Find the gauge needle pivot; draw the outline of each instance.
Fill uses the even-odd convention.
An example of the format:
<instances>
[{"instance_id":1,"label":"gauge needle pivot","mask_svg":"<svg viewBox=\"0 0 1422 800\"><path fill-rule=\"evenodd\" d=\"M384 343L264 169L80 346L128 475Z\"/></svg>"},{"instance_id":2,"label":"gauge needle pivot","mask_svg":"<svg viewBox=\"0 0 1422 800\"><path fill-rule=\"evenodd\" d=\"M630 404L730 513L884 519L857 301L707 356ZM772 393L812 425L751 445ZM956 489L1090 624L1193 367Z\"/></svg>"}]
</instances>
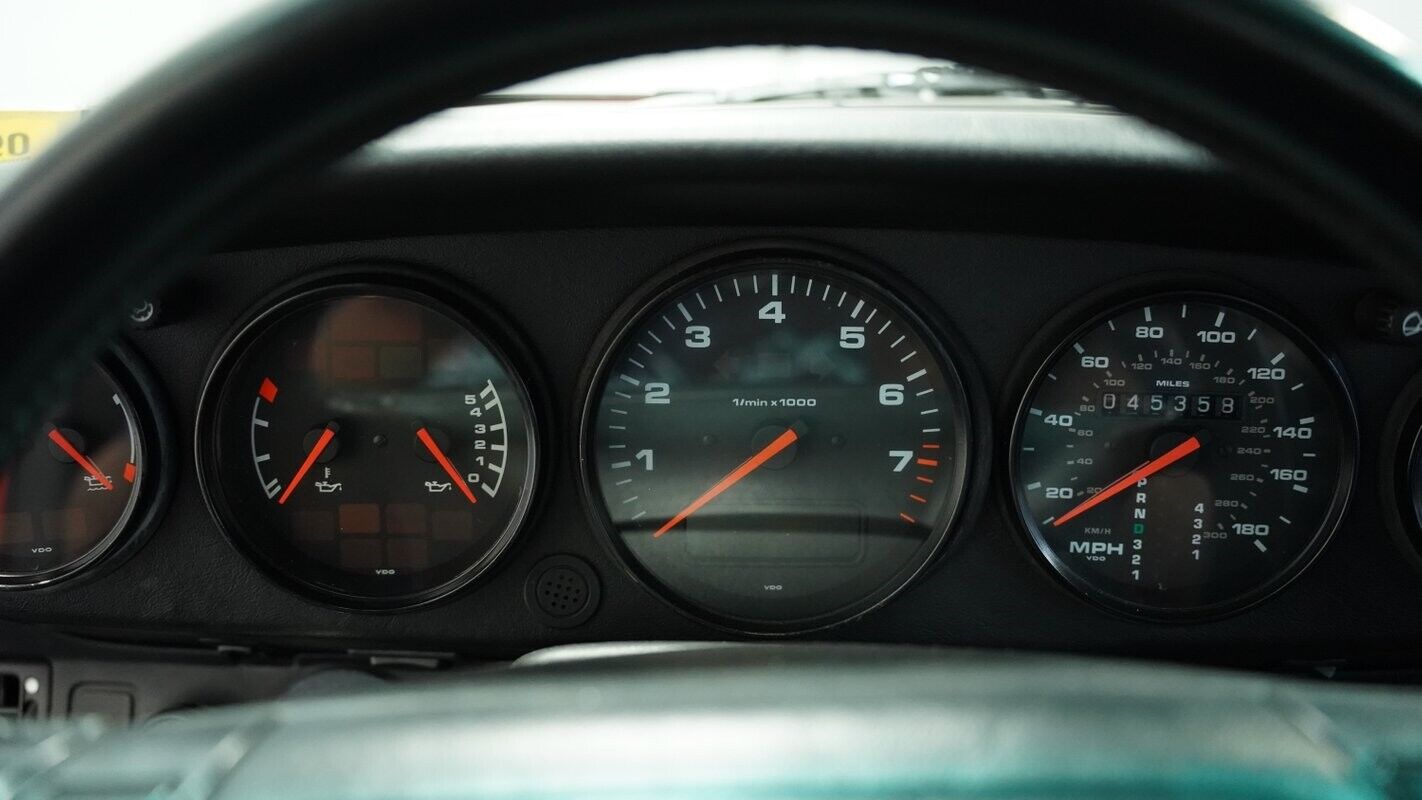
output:
<instances>
[{"instance_id":1,"label":"gauge needle pivot","mask_svg":"<svg viewBox=\"0 0 1422 800\"><path fill-rule=\"evenodd\" d=\"M426 428L422 426L416 432L417 437L471 504L477 503L476 498L467 482L444 453Z\"/></svg>"},{"instance_id":2,"label":"gauge needle pivot","mask_svg":"<svg viewBox=\"0 0 1422 800\"><path fill-rule=\"evenodd\" d=\"M1146 479L1201 448L1201 444L1197 436L1192 436L1158 457L1139 466L1058 518L1053 523L1053 527L1059 527L1074 518L1120 493L1137 482Z\"/></svg>"},{"instance_id":3,"label":"gauge needle pivot","mask_svg":"<svg viewBox=\"0 0 1422 800\"><path fill-rule=\"evenodd\" d=\"M285 504L291 495L323 452L331 442L338 430L338 426L333 422L327 425L301 465L279 498L278 503Z\"/></svg>"},{"instance_id":4,"label":"gauge needle pivot","mask_svg":"<svg viewBox=\"0 0 1422 800\"><path fill-rule=\"evenodd\" d=\"M58 446L61 450L78 464L95 480L106 490L113 491L113 486L110 480L97 467L93 462L82 454L78 450L60 431L57 427L51 426L48 432L48 438Z\"/></svg>"},{"instance_id":5,"label":"gauge needle pivot","mask_svg":"<svg viewBox=\"0 0 1422 800\"><path fill-rule=\"evenodd\" d=\"M791 427L740 465L669 520L654 533L654 538L659 538L760 467L798 440L798 433Z\"/></svg>"}]
</instances>

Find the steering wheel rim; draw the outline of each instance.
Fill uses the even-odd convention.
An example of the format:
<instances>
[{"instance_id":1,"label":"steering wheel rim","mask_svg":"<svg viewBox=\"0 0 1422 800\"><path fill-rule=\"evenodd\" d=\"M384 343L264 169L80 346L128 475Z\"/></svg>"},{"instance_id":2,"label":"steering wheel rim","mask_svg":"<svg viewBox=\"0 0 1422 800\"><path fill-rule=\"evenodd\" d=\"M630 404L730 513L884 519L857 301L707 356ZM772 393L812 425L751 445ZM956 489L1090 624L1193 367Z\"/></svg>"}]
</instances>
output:
<instances>
[{"instance_id":1,"label":"steering wheel rim","mask_svg":"<svg viewBox=\"0 0 1422 800\"><path fill-rule=\"evenodd\" d=\"M240 220L265 188L326 163L395 127L479 93L567 68L627 55L728 43L856 45L946 56L1073 90L1142 116L1209 147L1291 203L1395 284L1422 287L1422 90L1379 54L1289 0L1202 3L1197 0L755 0L569 0L515 4L462 0L298 0L251 17L190 49L97 110L20 176L0 199L0 296L12 300L9 313L0 315L0 456L29 431L39 413L119 324L124 306L170 281Z\"/></svg>"}]
</instances>

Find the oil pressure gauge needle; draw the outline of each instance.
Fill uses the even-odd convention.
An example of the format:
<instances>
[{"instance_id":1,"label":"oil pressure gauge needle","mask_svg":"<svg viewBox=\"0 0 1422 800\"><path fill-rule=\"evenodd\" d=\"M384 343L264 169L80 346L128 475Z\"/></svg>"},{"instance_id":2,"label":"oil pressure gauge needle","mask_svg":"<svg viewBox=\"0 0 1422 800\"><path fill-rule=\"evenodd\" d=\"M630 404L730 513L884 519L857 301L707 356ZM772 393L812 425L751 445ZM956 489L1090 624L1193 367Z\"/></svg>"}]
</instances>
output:
<instances>
[{"instance_id":1,"label":"oil pressure gauge needle","mask_svg":"<svg viewBox=\"0 0 1422 800\"><path fill-rule=\"evenodd\" d=\"M279 498L278 504L285 504L288 499L333 439L339 428L335 421L327 425L290 482Z\"/></svg>"},{"instance_id":2,"label":"oil pressure gauge needle","mask_svg":"<svg viewBox=\"0 0 1422 800\"><path fill-rule=\"evenodd\" d=\"M695 513L708 503L749 475L792 444L797 441L798 435L794 428L789 428L762 449L728 474L717 483L669 520L654 533L654 538L659 538Z\"/></svg>"},{"instance_id":3,"label":"oil pressure gauge needle","mask_svg":"<svg viewBox=\"0 0 1422 800\"><path fill-rule=\"evenodd\" d=\"M438 463L471 504L478 503L467 482L444 453L426 428L422 426L416 432L417 437Z\"/></svg>"},{"instance_id":4,"label":"oil pressure gauge needle","mask_svg":"<svg viewBox=\"0 0 1422 800\"><path fill-rule=\"evenodd\" d=\"M83 469L106 490L113 491L113 484L93 462L82 454L61 432L57 427L51 425L48 432L48 438Z\"/></svg>"},{"instance_id":5,"label":"oil pressure gauge needle","mask_svg":"<svg viewBox=\"0 0 1422 800\"><path fill-rule=\"evenodd\" d=\"M1112 497L1120 493L1137 482L1157 473L1190 454L1200 449L1201 443L1198 437L1192 436L1155 459L1149 461L1134 469L1058 518L1053 523L1053 527L1058 527Z\"/></svg>"}]
</instances>

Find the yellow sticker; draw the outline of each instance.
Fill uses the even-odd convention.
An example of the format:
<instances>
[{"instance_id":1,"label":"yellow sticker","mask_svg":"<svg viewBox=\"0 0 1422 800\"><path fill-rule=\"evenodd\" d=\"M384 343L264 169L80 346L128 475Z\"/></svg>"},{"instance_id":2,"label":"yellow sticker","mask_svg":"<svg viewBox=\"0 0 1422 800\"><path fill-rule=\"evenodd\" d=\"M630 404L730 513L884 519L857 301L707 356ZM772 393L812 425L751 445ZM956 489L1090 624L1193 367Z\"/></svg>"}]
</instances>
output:
<instances>
[{"instance_id":1,"label":"yellow sticker","mask_svg":"<svg viewBox=\"0 0 1422 800\"><path fill-rule=\"evenodd\" d=\"M0 111L0 163L34 157L38 154L80 117L80 112L20 111L14 112Z\"/></svg>"}]
</instances>

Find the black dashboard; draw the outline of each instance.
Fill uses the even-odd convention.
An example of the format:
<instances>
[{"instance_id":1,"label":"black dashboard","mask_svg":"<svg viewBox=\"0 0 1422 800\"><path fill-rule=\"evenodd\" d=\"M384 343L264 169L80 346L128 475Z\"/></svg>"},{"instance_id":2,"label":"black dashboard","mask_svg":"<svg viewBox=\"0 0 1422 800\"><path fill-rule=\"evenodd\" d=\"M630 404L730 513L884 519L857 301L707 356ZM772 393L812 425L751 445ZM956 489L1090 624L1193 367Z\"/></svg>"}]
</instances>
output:
<instances>
[{"instance_id":1,"label":"black dashboard","mask_svg":"<svg viewBox=\"0 0 1422 800\"><path fill-rule=\"evenodd\" d=\"M821 125L864 126L865 112L811 108L747 120L735 109L691 138L652 128L531 143L516 129L487 131L481 148L386 141L333 170L295 181L262 217L233 224L233 238L158 302L154 319L125 333L122 348L141 364L164 435L153 439L172 482L153 503L152 523L93 566L49 585L0 592L0 617L29 627L112 641L235 652L428 654L439 659L505 659L557 643L780 637L1100 653L1228 664L1401 666L1413 662L1422 638L1422 576L1409 537L1416 524L1407 479L1422 351L1380 339L1359 322L1359 302L1378 287L1374 274L1341 262L1326 242L1201 153L1131 121L1099 110L881 112L872 132L805 143L795 128L813 114ZM710 294L729 257L783 265L810 261L851 286L886 287L886 310L915 316L921 334L941 342L944 363L960 383L957 488L918 548L839 615L811 624L755 625L690 608L608 530L623 524L599 513L595 456L584 433L608 378L603 355L673 283ZM526 501L475 571L416 602L352 604L273 576L292 558L256 559L233 525L210 507L212 473L230 465L203 449L213 423L198 409L233 335L261 311L312 286L368 281L374 274L382 285L460 306L461 317L499 344L505 368L521 377L530 452ZM1060 561L1018 512L1023 421L1046 363L1107 310L1137 310L1138 302L1170 303L1170 314L1251 312L1286 341L1304 341L1299 356L1328 387L1333 433L1319 433L1319 449L1339 452L1316 483L1283 471L1294 493L1328 498L1312 511L1317 527L1247 601L1180 615L1108 602L1059 573ZM1190 394L1109 393L1082 402L1181 404L1200 431L1237 424L1236 393ZM1184 458L1185 433L1148 454ZM1239 365L1268 381L1269 359ZM898 405L901 389L878 394L883 406ZM831 304L829 285L802 292ZM1091 475L1103 495L1115 473ZM735 131L754 124L762 132L753 142ZM1251 550L1268 540L1245 529Z\"/></svg>"}]
</instances>

